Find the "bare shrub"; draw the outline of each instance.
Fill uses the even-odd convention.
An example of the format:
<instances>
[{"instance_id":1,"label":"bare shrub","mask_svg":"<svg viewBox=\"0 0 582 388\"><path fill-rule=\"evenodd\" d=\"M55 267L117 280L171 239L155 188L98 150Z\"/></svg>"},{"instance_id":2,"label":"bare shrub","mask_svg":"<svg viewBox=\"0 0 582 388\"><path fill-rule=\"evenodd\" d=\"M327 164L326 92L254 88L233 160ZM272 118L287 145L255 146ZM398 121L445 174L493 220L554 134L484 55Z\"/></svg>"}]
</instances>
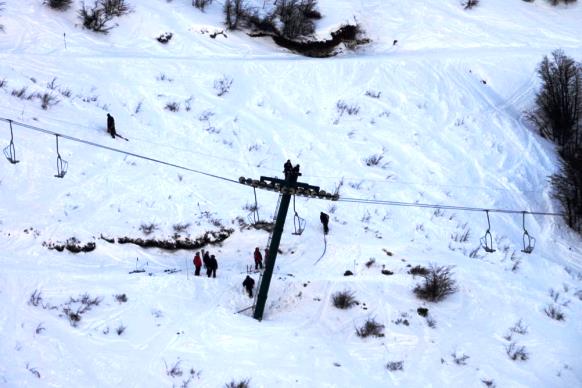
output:
<instances>
[{"instance_id":1,"label":"bare shrub","mask_svg":"<svg viewBox=\"0 0 582 388\"><path fill-rule=\"evenodd\" d=\"M27 88L25 87L20 88L22 89L14 89L12 90L11 95L16 97L22 99L26 98L26 94Z\"/></svg>"},{"instance_id":2,"label":"bare shrub","mask_svg":"<svg viewBox=\"0 0 582 388\"><path fill-rule=\"evenodd\" d=\"M181 360L177 360L175 364L170 368L168 368L168 366L165 360L164 359L164 363L166 368L166 374L171 377L173 378L175 377L179 377L183 375L183 372L180 366Z\"/></svg>"},{"instance_id":3,"label":"bare shrub","mask_svg":"<svg viewBox=\"0 0 582 388\"><path fill-rule=\"evenodd\" d=\"M418 275L421 276L425 276L429 274L429 269L420 265L416 265L409 270L408 273L414 276Z\"/></svg>"},{"instance_id":4,"label":"bare shrub","mask_svg":"<svg viewBox=\"0 0 582 388\"><path fill-rule=\"evenodd\" d=\"M30 305L37 307L42 304L42 292L38 290L35 290L30 296L28 303Z\"/></svg>"},{"instance_id":5,"label":"bare shrub","mask_svg":"<svg viewBox=\"0 0 582 388\"><path fill-rule=\"evenodd\" d=\"M193 0L192 3L193 6L201 10L202 11L204 11L207 6L211 4L213 0Z\"/></svg>"},{"instance_id":6,"label":"bare shrub","mask_svg":"<svg viewBox=\"0 0 582 388\"><path fill-rule=\"evenodd\" d=\"M547 0L552 6L556 6L561 3L568 4L576 2L576 0ZM534 0L530 0L528 1L532 1Z\"/></svg>"},{"instance_id":7,"label":"bare shrub","mask_svg":"<svg viewBox=\"0 0 582 388\"><path fill-rule=\"evenodd\" d=\"M48 110L48 108L55 105L59 103L60 101L56 96L51 93L46 92L41 94L40 95L41 106L43 110Z\"/></svg>"},{"instance_id":8,"label":"bare shrub","mask_svg":"<svg viewBox=\"0 0 582 388\"><path fill-rule=\"evenodd\" d=\"M451 354L452 359L453 357L453 362L458 365L466 365L466 361L471 357L463 353L462 355L457 355L457 353L455 352Z\"/></svg>"},{"instance_id":9,"label":"bare shrub","mask_svg":"<svg viewBox=\"0 0 582 388\"><path fill-rule=\"evenodd\" d=\"M73 0L45 0L44 4L48 5L50 8L61 11L64 11L70 8L72 1Z\"/></svg>"},{"instance_id":10,"label":"bare shrub","mask_svg":"<svg viewBox=\"0 0 582 388\"><path fill-rule=\"evenodd\" d=\"M365 95L372 98L379 99L381 95L381 91L366 90Z\"/></svg>"},{"instance_id":11,"label":"bare shrub","mask_svg":"<svg viewBox=\"0 0 582 388\"><path fill-rule=\"evenodd\" d=\"M510 359L515 361L518 360L524 361L528 360L529 356L528 352L526 350L525 346L518 346L515 342L511 342L510 344L505 347L506 353Z\"/></svg>"},{"instance_id":12,"label":"bare shrub","mask_svg":"<svg viewBox=\"0 0 582 388\"><path fill-rule=\"evenodd\" d=\"M385 326L376 322L374 318L370 318L365 321L363 326L359 328L356 328L356 334L360 337L365 338L369 336L380 337L384 337L383 331Z\"/></svg>"},{"instance_id":13,"label":"bare shrub","mask_svg":"<svg viewBox=\"0 0 582 388\"><path fill-rule=\"evenodd\" d=\"M386 368L390 371L402 371L403 369L403 361L391 361L387 363Z\"/></svg>"},{"instance_id":14,"label":"bare shrub","mask_svg":"<svg viewBox=\"0 0 582 388\"><path fill-rule=\"evenodd\" d=\"M173 227L174 232L179 233L181 233L187 230L191 225L190 223L184 223L186 224L178 223L176 224L174 224Z\"/></svg>"},{"instance_id":15,"label":"bare shrub","mask_svg":"<svg viewBox=\"0 0 582 388\"><path fill-rule=\"evenodd\" d=\"M114 295L115 300L120 303L125 303L129 300L128 299L125 293L121 294L118 294Z\"/></svg>"},{"instance_id":16,"label":"bare shrub","mask_svg":"<svg viewBox=\"0 0 582 388\"><path fill-rule=\"evenodd\" d=\"M7 86L8 82L5 78L1 78L3 79L0 79L0 89L4 89Z\"/></svg>"},{"instance_id":17,"label":"bare shrub","mask_svg":"<svg viewBox=\"0 0 582 388\"><path fill-rule=\"evenodd\" d=\"M520 320L516 322L514 326L509 329L511 333L512 332L518 334L523 335L527 334L528 330L528 328L527 326L523 324L522 320L520 318Z\"/></svg>"},{"instance_id":18,"label":"bare shrub","mask_svg":"<svg viewBox=\"0 0 582 388\"><path fill-rule=\"evenodd\" d=\"M83 27L92 31L99 33L107 34L113 27L107 24L113 19L112 15L106 13L99 2L95 1L93 7L89 7L83 2L81 7L78 12L78 15L81 20Z\"/></svg>"},{"instance_id":19,"label":"bare shrub","mask_svg":"<svg viewBox=\"0 0 582 388\"><path fill-rule=\"evenodd\" d=\"M340 117L346 114L350 116L354 115L358 115L360 108L359 106L355 104L351 105L346 102L342 100L338 100L336 103L336 109L339 113Z\"/></svg>"},{"instance_id":20,"label":"bare shrub","mask_svg":"<svg viewBox=\"0 0 582 388\"><path fill-rule=\"evenodd\" d=\"M441 266L431 265L427 274L423 275L424 279L424 283L418 285L414 288L414 292L418 298L434 302L438 302L444 299L449 295L455 293L457 289L455 280L452 277L452 266Z\"/></svg>"},{"instance_id":21,"label":"bare shrub","mask_svg":"<svg viewBox=\"0 0 582 388\"><path fill-rule=\"evenodd\" d=\"M178 112L180 109L180 104L176 102L169 102L165 105L164 109L169 111L172 112Z\"/></svg>"},{"instance_id":22,"label":"bare shrub","mask_svg":"<svg viewBox=\"0 0 582 388\"><path fill-rule=\"evenodd\" d=\"M370 258L365 264L367 268L369 268L375 264L376 260L375 258Z\"/></svg>"},{"instance_id":23,"label":"bare shrub","mask_svg":"<svg viewBox=\"0 0 582 388\"><path fill-rule=\"evenodd\" d=\"M467 0L462 3L464 10L471 9L479 4L479 0Z\"/></svg>"},{"instance_id":24,"label":"bare shrub","mask_svg":"<svg viewBox=\"0 0 582 388\"><path fill-rule=\"evenodd\" d=\"M4 9L5 2L0 2L0 14ZM1 23L0 26L0 32L4 32L4 27Z\"/></svg>"},{"instance_id":25,"label":"bare shrub","mask_svg":"<svg viewBox=\"0 0 582 388\"><path fill-rule=\"evenodd\" d=\"M225 76L224 76L220 79L218 79L214 81L214 88L216 92L216 95L220 97L226 94L230 91L231 86L233 82L233 79L229 77Z\"/></svg>"},{"instance_id":26,"label":"bare shrub","mask_svg":"<svg viewBox=\"0 0 582 388\"><path fill-rule=\"evenodd\" d=\"M158 225L153 223L147 224L143 223L145 224L141 224L139 230L143 232L146 236L151 234L152 233L156 230L158 230Z\"/></svg>"},{"instance_id":27,"label":"bare shrub","mask_svg":"<svg viewBox=\"0 0 582 388\"><path fill-rule=\"evenodd\" d=\"M30 372L36 377L40 379L41 377L40 373L36 368L32 367L31 368L27 362L26 367L26 369Z\"/></svg>"},{"instance_id":28,"label":"bare shrub","mask_svg":"<svg viewBox=\"0 0 582 388\"><path fill-rule=\"evenodd\" d=\"M495 388L495 384L493 380L482 379L481 382L487 387L491 388Z\"/></svg>"},{"instance_id":29,"label":"bare shrub","mask_svg":"<svg viewBox=\"0 0 582 388\"><path fill-rule=\"evenodd\" d=\"M354 291L345 290L341 291L335 293L332 297L332 302L335 307L341 309L348 309L359 303L355 298Z\"/></svg>"},{"instance_id":30,"label":"bare shrub","mask_svg":"<svg viewBox=\"0 0 582 388\"><path fill-rule=\"evenodd\" d=\"M317 18L321 18L321 14L316 10L317 2L316 0L278 0L275 12L283 24L282 35L287 38L292 39L302 36L312 35L315 30L315 25L312 19Z\"/></svg>"},{"instance_id":31,"label":"bare shrub","mask_svg":"<svg viewBox=\"0 0 582 388\"><path fill-rule=\"evenodd\" d=\"M127 14L131 12L132 10L131 6L124 0L100 0L100 4L106 15L110 16L119 17Z\"/></svg>"},{"instance_id":32,"label":"bare shrub","mask_svg":"<svg viewBox=\"0 0 582 388\"><path fill-rule=\"evenodd\" d=\"M121 336L125 330L126 328L127 327L121 324L115 329L117 330L115 330L119 337L120 336Z\"/></svg>"},{"instance_id":33,"label":"bare shrub","mask_svg":"<svg viewBox=\"0 0 582 388\"><path fill-rule=\"evenodd\" d=\"M555 320L560 321L565 320L565 315L559 306L555 304L550 304L544 308L544 312L545 312L547 316Z\"/></svg>"},{"instance_id":34,"label":"bare shrub","mask_svg":"<svg viewBox=\"0 0 582 388\"><path fill-rule=\"evenodd\" d=\"M364 163L365 162L367 166L378 166L384 157L383 155L378 154L374 154L364 159Z\"/></svg>"},{"instance_id":35,"label":"bare shrub","mask_svg":"<svg viewBox=\"0 0 582 388\"><path fill-rule=\"evenodd\" d=\"M234 380L233 380L230 382L225 384L225 388L248 388L251 386L249 385L250 379L244 379L246 380L241 380L237 382Z\"/></svg>"}]
</instances>

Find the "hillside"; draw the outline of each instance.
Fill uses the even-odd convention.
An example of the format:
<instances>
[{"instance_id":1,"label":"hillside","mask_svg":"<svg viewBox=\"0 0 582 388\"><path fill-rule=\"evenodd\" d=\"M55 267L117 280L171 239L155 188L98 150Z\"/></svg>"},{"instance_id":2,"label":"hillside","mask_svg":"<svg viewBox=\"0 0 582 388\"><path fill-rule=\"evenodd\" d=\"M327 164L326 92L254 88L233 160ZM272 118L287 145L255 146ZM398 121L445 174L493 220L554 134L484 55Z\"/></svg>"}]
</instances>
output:
<instances>
[{"instance_id":1,"label":"hillside","mask_svg":"<svg viewBox=\"0 0 582 388\"><path fill-rule=\"evenodd\" d=\"M105 35L84 30L77 19L78 0L67 12L53 11L38 0L7 1L0 18L0 117L190 169L186 170L60 138L59 153L70 164L64 179L55 178L55 137L13 124L14 142L20 164L0 163L0 386L135 387L184 386L221 387L230 382L250 379L250 387L426 387L521 386L582 387L582 261L581 241L557 216L526 216L527 231L538 240L532 255L522 253L522 215L491 212L491 231L496 252L488 254L478 244L488 226L485 213L296 198L296 212L307 221L302 236L293 235L293 210L289 212L263 321L257 322L246 309L252 302L240 287L255 248L267 245L268 232L242 227L254 202L253 189L235 182L241 177L280 176L285 159L301 165L301 180L348 198L552 213L559 212L547 179L558 167L554 145L535 134L522 113L531 107L539 84L535 66L556 47L582 61L582 4L552 7L544 1L486 0L471 10L464 10L457 0L425 0L413 5L395 1L319 0L316 36L326 40L339 25L358 21L371 43L326 59L305 58L278 46L269 37L251 38L243 31L224 31L221 1L217 0L202 13L187 0L130 0L133 12L114 20L115 28ZM219 260L218 278L193 277L192 251L149 249L102 239L198 237L221 228L234 230L224 243L206 246ZM459 291L438 303L421 301L412 291L422 278L408 274L412 266L452 266ZM82 243L96 243L95 251L74 254L46 248L74 237ZM270 220L277 204L276 193L257 190L260 218ZM336 291L351 290L360 304L348 310L335 309L331 301ZM359 338L355 331L371 318L384 325L384 338ZM118 132L129 140L113 139L106 134L106 113L114 115ZM506 351L511 344L525 347L528 360L511 360ZM100 299L74 323L64 315L82 305ZM325 246L318 213L330 213L330 230ZM0 120L0 143L4 148L11 141L9 123ZM37 94L50 93L56 100L45 111ZM166 31L173 34L167 45L154 39ZM552 320L545 311L554 308L566 317ZM416 313L419 306L429 309L429 320Z\"/></svg>"}]
</instances>

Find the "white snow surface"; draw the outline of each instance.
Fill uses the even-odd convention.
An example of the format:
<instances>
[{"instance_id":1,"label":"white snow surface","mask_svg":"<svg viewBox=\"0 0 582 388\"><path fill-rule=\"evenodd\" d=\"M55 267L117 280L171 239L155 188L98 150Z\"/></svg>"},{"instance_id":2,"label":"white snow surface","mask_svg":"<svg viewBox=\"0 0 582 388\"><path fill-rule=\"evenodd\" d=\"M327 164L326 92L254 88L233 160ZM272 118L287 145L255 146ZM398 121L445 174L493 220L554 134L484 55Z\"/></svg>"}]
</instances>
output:
<instances>
[{"instance_id":1,"label":"white snow surface","mask_svg":"<svg viewBox=\"0 0 582 388\"><path fill-rule=\"evenodd\" d=\"M254 321L250 310L235 314L252 303L241 287L255 246L266 247L268 232L238 227L237 216L246 219L255 196L249 187L61 139L60 153L70 164L65 179L55 178L55 138L14 125L14 139L20 164L0 163L0 387L110 387L219 386L248 379L250 387L480 387L490 380L498 387L582 387L582 259L580 237L570 232L559 217L527 216L526 227L538 242L532 255L522 253L522 216L491 213L491 230L497 252L472 254L488 226L484 213L368 205L297 198L296 210L308 223L302 236L293 235L293 209L288 216L263 321ZM304 58L279 47L266 38L251 38L239 30L212 39L209 34L223 30L222 1L217 0L203 13L191 6L191 0L129 0L134 12L114 20L118 25L106 36L83 30L76 15L80 0L67 12L52 11L39 0L7 0L0 21L6 27L0 38L0 116L6 118L235 180L239 177L281 176L282 164L287 158L302 165L302 180L331 192L341 183L341 197L549 212L561 211L551 194L548 177L559 168L554 145L537 135L523 116L531 108L540 83L535 70L542 57L558 48L582 61L582 4L552 7L544 1L484 0L472 10L463 10L458 0L393 1L320 0L317 36L324 39L341 24L358 20L372 43L327 59ZM140 225L158 225L149 237L170 238L176 224L191 224L181 236L199 237L219 222L236 230L223 244L207 247L219 260L218 278L193 277L192 251L165 251L103 241L100 237L144 237ZM417 299L412 290L422 279L408 274L411 265L452 265L459 291L437 304ZM103 299L73 327L62 314L63 304L86 293ZM46 249L42 242L62 242L72 237L97 244L95 251L75 254ZM370 317L385 326L383 338L359 338L354 331ZM20 99L11 92L26 87L26 94L52 92L61 101L43 111L38 98ZM271 219L277 202L275 193L257 190L261 218ZM361 304L345 311L331 304L333 293L350 289ZM527 361L513 361L506 355L507 335L530 355ZM324 257L315 265L324 250L319 211L329 212L331 228ZM118 132L130 140L113 139L105 133L106 112L115 116ZM551 320L543 310L552 305L564 311L565 321ZM232 79L230 92L217 97L215 80ZM10 142L9 124L0 121L2 148ZM431 329L416 308L426 307L437 326ZM358 109L358 114L338 113L339 101ZM509 331L520 319L528 331L523 335ZM154 38L164 32L174 33L167 46ZM28 303L34 291L41 292L42 302L36 307ZM366 158L383 156L378 166L366 166ZM387 363L401 361L403 370L389 371ZM177 364L183 374L171 376L167 371ZM177 113L164 108L172 101L180 105ZM113 296L127 294L125 304ZM56 78L53 91L46 84ZM395 273L383 276L382 267ZM137 268L147 272L128 274Z\"/></svg>"}]
</instances>

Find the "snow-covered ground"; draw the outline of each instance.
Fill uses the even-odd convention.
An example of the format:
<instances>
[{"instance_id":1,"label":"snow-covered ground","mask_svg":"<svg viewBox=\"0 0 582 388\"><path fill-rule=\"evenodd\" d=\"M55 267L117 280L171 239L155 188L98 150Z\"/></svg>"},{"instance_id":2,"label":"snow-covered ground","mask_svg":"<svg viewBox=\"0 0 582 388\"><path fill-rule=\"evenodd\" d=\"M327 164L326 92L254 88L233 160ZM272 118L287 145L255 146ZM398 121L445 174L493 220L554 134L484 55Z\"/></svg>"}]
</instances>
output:
<instances>
[{"instance_id":1,"label":"snow-covered ground","mask_svg":"<svg viewBox=\"0 0 582 388\"><path fill-rule=\"evenodd\" d=\"M0 163L0 386L156 387L185 385L216 387L250 378L250 387L288 387L483 386L490 380L500 387L582 387L582 257L580 238L569 231L559 217L527 216L525 225L538 242L532 255L522 254L522 216L491 213L495 253L474 252L488 224L484 213L381 206L297 198L296 210L308 223L302 236L294 236L290 211L262 323L251 318L251 311L234 314L252 303L241 287L255 246L265 247L268 232L238 228L237 216L246 221L254 196L251 188L61 139L60 153L70 164L65 179L55 179L55 138L14 125L14 136L19 164ZM97 35L81 28L76 13L81 1L65 13L52 11L38 0L8 0L0 19L6 30L0 37L0 117L6 118L227 178L280 176L284 160L302 164L302 180L331 192L340 185L342 197L549 212L560 210L551 198L547 177L556 171L558 159L552 144L533 133L522 112L530 108L539 84L535 66L556 48L582 61L582 5L550 7L545 1L487 0L465 12L457 0L393 1L319 0L318 37L324 38L342 23L358 20L373 43L325 60L296 56L265 38L252 39L240 31L209 37L222 29L222 1L216 1L202 14L187 0L130 0L135 12L115 20L119 25L107 35ZM145 249L129 244L110 244L99 237L143 237L142 225L157 225L150 237L169 238L178 224L191 224L181 236L197 237L220 224L236 230L222 245L209 247L219 260L218 279L192 277L192 252ZM438 304L417 300L412 290L421 279L408 274L411 265L452 265L459 291ZM84 294L103 299L73 327L61 312L68 302ZM62 242L72 237L98 245L93 252L75 254L46 249L42 242ZM330 303L333 293L350 289L361 304L349 310L338 310ZM355 332L369 317L384 325L385 337L361 339ZM261 217L270 220L278 199L273 192L257 191ZM45 111L37 98L20 99L11 92L26 88L24 96L51 91L61 101ZM105 133L106 112L115 116L118 132L130 141L114 140ZM324 250L319 211L332 215L324 258L314 265ZM505 350L513 341L530 355L527 361L511 361ZM565 321L552 320L543 310L554 305L565 313ZM217 97L216 80L233 80L229 92ZM0 122L0 143L5 147L11 138L7 122ZM427 307L436 327L417 314L417 307ZM167 46L154 40L163 32L174 33ZM528 330L524 335L510 332L519 319ZM28 303L35 290L42 295L37 307ZM401 361L403 370L389 371L386 364ZM376 166L365 165L369 157L381 158ZM167 373L177 363L182 376ZM175 113L165 108L174 102L180 108ZM358 113L339 112L341 104ZM395 273L383 276L382 267ZM124 293L128 302L115 300Z\"/></svg>"}]
</instances>

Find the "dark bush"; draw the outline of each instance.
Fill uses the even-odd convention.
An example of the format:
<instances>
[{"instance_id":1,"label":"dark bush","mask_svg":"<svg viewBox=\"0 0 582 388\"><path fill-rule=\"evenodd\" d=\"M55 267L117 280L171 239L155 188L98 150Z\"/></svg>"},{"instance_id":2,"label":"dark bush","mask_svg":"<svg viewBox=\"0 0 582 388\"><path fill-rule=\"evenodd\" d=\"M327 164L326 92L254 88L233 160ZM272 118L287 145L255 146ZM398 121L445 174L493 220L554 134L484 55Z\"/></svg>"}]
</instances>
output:
<instances>
[{"instance_id":1,"label":"dark bush","mask_svg":"<svg viewBox=\"0 0 582 388\"><path fill-rule=\"evenodd\" d=\"M457 291L455 280L452 277L452 267L448 266L439 266L431 265L426 275L423 275L424 279L423 283L418 285L414 288L414 292L418 298L434 302L440 301Z\"/></svg>"},{"instance_id":2,"label":"dark bush","mask_svg":"<svg viewBox=\"0 0 582 388\"><path fill-rule=\"evenodd\" d=\"M427 317L428 315L428 311L430 311L426 308L420 307L416 309L418 314L419 315L423 317Z\"/></svg>"},{"instance_id":3,"label":"dark bush","mask_svg":"<svg viewBox=\"0 0 582 388\"><path fill-rule=\"evenodd\" d=\"M384 337L383 331L385 326L378 323L373 318L367 319L362 328L356 328L356 334L360 337L365 338L369 336Z\"/></svg>"},{"instance_id":4,"label":"dark bush","mask_svg":"<svg viewBox=\"0 0 582 388\"><path fill-rule=\"evenodd\" d=\"M403 370L403 361L392 361L387 363L386 368L390 371L399 371Z\"/></svg>"},{"instance_id":5,"label":"dark bush","mask_svg":"<svg viewBox=\"0 0 582 388\"><path fill-rule=\"evenodd\" d=\"M113 16L107 14L96 0L93 7L87 7L84 2L78 12L79 18L81 19L83 27L92 31L100 33L106 34L114 27L106 25L113 19Z\"/></svg>"},{"instance_id":6,"label":"dark bush","mask_svg":"<svg viewBox=\"0 0 582 388\"><path fill-rule=\"evenodd\" d=\"M211 4L213 0L193 0L192 3L193 6L201 10L202 11L204 11L207 6Z\"/></svg>"},{"instance_id":7,"label":"dark bush","mask_svg":"<svg viewBox=\"0 0 582 388\"><path fill-rule=\"evenodd\" d=\"M358 303L353 292L348 290L344 290L336 293L332 296L332 302L335 307L341 309L348 309L352 307Z\"/></svg>"},{"instance_id":8,"label":"dark bush","mask_svg":"<svg viewBox=\"0 0 582 388\"><path fill-rule=\"evenodd\" d=\"M72 0L45 0L45 4L49 6L50 8L61 11L65 11L65 10L69 9L72 3Z\"/></svg>"},{"instance_id":9,"label":"dark bush","mask_svg":"<svg viewBox=\"0 0 582 388\"><path fill-rule=\"evenodd\" d=\"M424 276L428 275L429 271L427 268L419 265L415 265L417 266L411 268L408 272L410 274L414 275L414 276L418 275L420 276Z\"/></svg>"},{"instance_id":10,"label":"dark bush","mask_svg":"<svg viewBox=\"0 0 582 388\"><path fill-rule=\"evenodd\" d=\"M317 4L316 0L278 0L275 12L283 24L283 28L281 32L282 36L292 39L302 36L307 36L313 34L315 27L313 20L309 15L315 15L315 8ZM317 13L320 19L321 15L322 14Z\"/></svg>"},{"instance_id":11,"label":"dark bush","mask_svg":"<svg viewBox=\"0 0 582 388\"><path fill-rule=\"evenodd\" d=\"M120 303L124 303L128 301L128 299L125 293L121 294L118 294L114 296L116 301Z\"/></svg>"},{"instance_id":12,"label":"dark bush","mask_svg":"<svg viewBox=\"0 0 582 388\"><path fill-rule=\"evenodd\" d=\"M569 57L561 50L555 50L550 60L546 55L538 67L538 74L542 81L541 89L536 97L534 110L527 115L537 128L541 135L553 141L563 149L569 146L575 148L581 140L579 135L580 125L580 116L582 112L582 66Z\"/></svg>"},{"instance_id":13,"label":"dark bush","mask_svg":"<svg viewBox=\"0 0 582 388\"><path fill-rule=\"evenodd\" d=\"M251 386L249 385L250 379L246 379L244 380L243 380L236 382L233 380L229 383L225 384L225 388L248 388Z\"/></svg>"},{"instance_id":14,"label":"dark bush","mask_svg":"<svg viewBox=\"0 0 582 388\"><path fill-rule=\"evenodd\" d=\"M99 0L100 4L106 15L115 17L119 17L127 14L132 11L131 6L124 0Z\"/></svg>"},{"instance_id":15,"label":"dark bush","mask_svg":"<svg viewBox=\"0 0 582 388\"><path fill-rule=\"evenodd\" d=\"M479 0L467 0L462 3L462 4L465 10L467 9L471 9L479 4Z\"/></svg>"},{"instance_id":16,"label":"dark bush","mask_svg":"<svg viewBox=\"0 0 582 388\"><path fill-rule=\"evenodd\" d=\"M544 312L545 312L547 316L555 320L560 321L565 320L565 315L558 305L552 304L551 304L544 308Z\"/></svg>"},{"instance_id":17,"label":"dark bush","mask_svg":"<svg viewBox=\"0 0 582 388\"><path fill-rule=\"evenodd\" d=\"M515 342L511 342L510 344L506 346L506 353L510 359L515 361L518 360L526 361L529 357L529 355L526 350L525 346L518 346Z\"/></svg>"},{"instance_id":18,"label":"dark bush","mask_svg":"<svg viewBox=\"0 0 582 388\"><path fill-rule=\"evenodd\" d=\"M547 0L551 5L556 6L561 3L567 4L576 2L576 0ZM530 0L528 1L532 1L534 0Z\"/></svg>"},{"instance_id":19,"label":"dark bush","mask_svg":"<svg viewBox=\"0 0 582 388\"><path fill-rule=\"evenodd\" d=\"M169 32L165 32L157 37L156 40L161 43L164 44L168 43L171 39L173 37L173 33Z\"/></svg>"},{"instance_id":20,"label":"dark bush","mask_svg":"<svg viewBox=\"0 0 582 388\"><path fill-rule=\"evenodd\" d=\"M582 64L576 62L561 50L557 50L552 53L551 61L546 55L538 67L538 73L542 81L541 91L536 95L535 108L528 115L529 120L534 124L541 135L549 139L557 144L562 159L559 172L551 177L552 194L560 203L564 211L564 217L567 224L576 231L582 232L582 136L581 131L582 125Z\"/></svg>"}]
</instances>

